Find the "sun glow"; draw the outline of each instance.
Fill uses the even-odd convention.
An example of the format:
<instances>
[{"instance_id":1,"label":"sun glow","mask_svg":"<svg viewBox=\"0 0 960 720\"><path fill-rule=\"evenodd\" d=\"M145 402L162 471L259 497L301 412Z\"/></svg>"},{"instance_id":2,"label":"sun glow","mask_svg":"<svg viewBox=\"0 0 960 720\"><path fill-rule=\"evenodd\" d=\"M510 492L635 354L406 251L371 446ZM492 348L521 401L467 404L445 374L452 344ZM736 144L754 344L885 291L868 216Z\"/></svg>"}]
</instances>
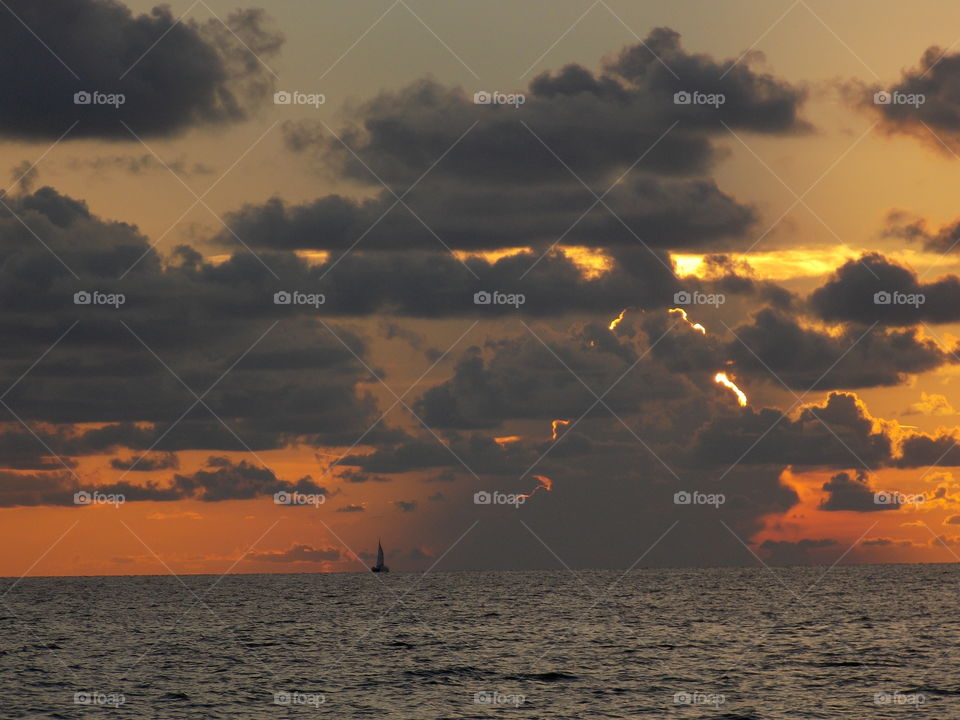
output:
<instances>
[{"instance_id":1,"label":"sun glow","mask_svg":"<svg viewBox=\"0 0 960 720\"><path fill-rule=\"evenodd\" d=\"M617 326L621 323L624 318L627 308L624 308L619 314L619 315L610 322L608 328L610 331L614 331Z\"/></svg>"},{"instance_id":2,"label":"sun glow","mask_svg":"<svg viewBox=\"0 0 960 720\"><path fill-rule=\"evenodd\" d=\"M538 485L528 494L521 494L517 497L529 498L533 496L538 490L543 489L548 492L552 491L553 487L553 481L548 477L540 475L533 475L532 477L538 481Z\"/></svg>"},{"instance_id":3,"label":"sun glow","mask_svg":"<svg viewBox=\"0 0 960 720\"><path fill-rule=\"evenodd\" d=\"M673 313L679 313L684 321L693 329L700 332L705 335L706 335L705 327L699 323L694 323L689 320L687 313L683 308L673 308L667 311Z\"/></svg>"},{"instance_id":4,"label":"sun glow","mask_svg":"<svg viewBox=\"0 0 960 720\"><path fill-rule=\"evenodd\" d=\"M561 426L569 426L571 422L570 420L557 419L552 421L551 425L552 431L552 439L557 441L558 435L558 428Z\"/></svg>"},{"instance_id":5,"label":"sun glow","mask_svg":"<svg viewBox=\"0 0 960 720\"><path fill-rule=\"evenodd\" d=\"M718 372L714 378L715 382L728 388L737 396L739 405L744 408L747 404L747 397L739 387L730 379L726 373L722 372Z\"/></svg>"}]
</instances>

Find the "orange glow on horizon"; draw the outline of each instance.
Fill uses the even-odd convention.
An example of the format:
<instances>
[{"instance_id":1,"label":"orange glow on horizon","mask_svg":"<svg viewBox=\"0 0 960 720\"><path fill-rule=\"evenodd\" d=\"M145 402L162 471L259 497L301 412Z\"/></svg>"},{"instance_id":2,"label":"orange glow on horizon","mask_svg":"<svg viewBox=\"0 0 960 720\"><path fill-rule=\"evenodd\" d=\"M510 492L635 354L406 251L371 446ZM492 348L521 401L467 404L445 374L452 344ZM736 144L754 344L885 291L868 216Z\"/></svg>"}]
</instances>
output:
<instances>
[{"instance_id":1,"label":"orange glow on horizon","mask_svg":"<svg viewBox=\"0 0 960 720\"><path fill-rule=\"evenodd\" d=\"M558 428L561 426L569 426L571 422L570 420L557 419L551 422L552 434L552 439L557 441L558 435Z\"/></svg>"}]
</instances>

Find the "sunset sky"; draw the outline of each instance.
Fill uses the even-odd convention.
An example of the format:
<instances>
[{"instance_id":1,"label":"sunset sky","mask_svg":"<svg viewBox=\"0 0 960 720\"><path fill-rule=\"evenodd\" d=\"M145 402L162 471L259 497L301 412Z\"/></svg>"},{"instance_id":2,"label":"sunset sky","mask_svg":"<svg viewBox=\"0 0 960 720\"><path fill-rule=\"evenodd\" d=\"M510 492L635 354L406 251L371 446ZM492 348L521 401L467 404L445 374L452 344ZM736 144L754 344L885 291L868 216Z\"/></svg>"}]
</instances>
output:
<instances>
[{"instance_id":1,"label":"sunset sky","mask_svg":"<svg viewBox=\"0 0 960 720\"><path fill-rule=\"evenodd\" d=\"M0 68L0 165L6 190L0 201L0 576L360 571L373 562L379 537L394 571L885 562L952 562L960 556L960 339L960 7L950 2L657 2L534 0L453 3L436 0L288 1L237 7L234 0L173 0L164 10L139 0L9 0L0 10L0 40L14 61ZM531 495L520 507L475 504L478 491ZM123 93L123 105L75 104L77 92ZM524 295L521 306L474 304L479 291ZM477 91L524 94L521 105L476 104ZM676 504L677 492L723 494L721 506ZM274 304L277 291L324 295L324 304ZM120 306L74 303L77 292L124 295ZM323 95L319 106L274 103L277 92ZM77 492L124 495L124 504L75 504ZM677 104L677 92L723 95L723 104ZM323 497L302 507L275 503L277 491ZM921 102L876 104L878 90ZM877 305L877 292L920 300ZM715 302L683 304L682 292ZM882 491L910 502L877 502Z\"/></svg>"}]
</instances>

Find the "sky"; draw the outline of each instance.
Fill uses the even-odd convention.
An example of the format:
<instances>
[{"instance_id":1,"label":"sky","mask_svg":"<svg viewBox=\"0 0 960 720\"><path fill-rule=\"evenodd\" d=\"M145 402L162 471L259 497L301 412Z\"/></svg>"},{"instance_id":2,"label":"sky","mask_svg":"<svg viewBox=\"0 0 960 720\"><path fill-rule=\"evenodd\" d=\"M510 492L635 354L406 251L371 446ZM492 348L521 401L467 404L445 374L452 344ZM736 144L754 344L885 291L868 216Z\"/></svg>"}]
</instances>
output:
<instances>
[{"instance_id":1,"label":"sky","mask_svg":"<svg viewBox=\"0 0 960 720\"><path fill-rule=\"evenodd\" d=\"M960 223L953 183L960 169L960 45L956 4L871 2L442 2L422 0L266 3L67 0L8 0L0 39L20 61L0 69L0 260L0 576L365 571L381 540L393 571L957 561L960 550L960 397Z\"/></svg>"}]
</instances>

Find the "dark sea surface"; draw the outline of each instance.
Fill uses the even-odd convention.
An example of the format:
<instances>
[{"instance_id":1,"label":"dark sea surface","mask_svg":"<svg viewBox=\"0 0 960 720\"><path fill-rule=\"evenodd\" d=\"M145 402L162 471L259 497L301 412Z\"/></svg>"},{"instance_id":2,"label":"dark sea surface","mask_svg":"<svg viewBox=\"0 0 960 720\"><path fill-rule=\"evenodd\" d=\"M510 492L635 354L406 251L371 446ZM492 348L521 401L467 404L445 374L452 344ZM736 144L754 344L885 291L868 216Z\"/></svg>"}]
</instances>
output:
<instances>
[{"instance_id":1,"label":"dark sea surface","mask_svg":"<svg viewBox=\"0 0 960 720\"><path fill-rule=\"evenodd\" d=\"M629 571L432 573L212 576L24 579L0 603L1 718L8 718L393 718L765 718L960 718L960 668L958 664L960 568L950 565L815 568L736 569L642 569Z\"/></svg>"}]
</instances>

